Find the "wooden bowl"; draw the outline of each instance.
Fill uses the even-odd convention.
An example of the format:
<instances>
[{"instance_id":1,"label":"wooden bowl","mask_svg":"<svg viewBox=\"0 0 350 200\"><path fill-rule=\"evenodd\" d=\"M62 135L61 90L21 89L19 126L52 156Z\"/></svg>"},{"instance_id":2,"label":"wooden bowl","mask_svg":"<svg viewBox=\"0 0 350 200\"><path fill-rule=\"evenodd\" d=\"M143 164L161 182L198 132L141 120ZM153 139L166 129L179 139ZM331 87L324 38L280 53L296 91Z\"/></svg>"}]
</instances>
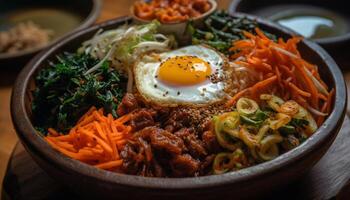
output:
<instances>
[{"instance_id":1,"label":"wooden bowl","mask_svg":"<svg viewBox=\"0 0 350 200\"><path fill-rule=\"evenodd\" d=\"M244 198L259 197L291 182L302 176L323 156L337 135L345 116L346 100L347 96L345 83L341 72L331 57L318 45L307 40L301 41L299 48L305 59L318 65L321 76L330 87L334 87L336 91L333 109L326 121L313 135L298 147L283 154L274 160L234 172L218 175L189 178L149 178L110 172L98 169L67 157L50 147L41 136L37 134L31 122L31 92L34 87L33 80L38 71L48 65L48 61L55 59L55 55L64 51L74 51L81 43L94 35L96 31L102 28L106 30L111 29L132 21L132 18L125 17L106 22L78 32L65 38L46 51L36 56L23 70L18 77L13 90L11 106L12 119L19 139L36 162L51 176L65 185L77 194L98 199L164 199L191 199L195 198L208 199L215 199L231 197L239 199ZM284 38L288 38L292 35L288 30L260 19L256 19L261 28ZM237 17L247 16L242 14L233 14Z\"/></svg>"},{"instance_id":2,"label":"wooden bowl","mask_svg":"<svg viewBox=\"0 0 350 200\"><path fill-rule=\"evenodd\" d=\"M0 53L0 66L3 67L10 68L21 67L32 58L35 54L53 44L64 36L66 36L74 31L85 28L93 24L99 15L102 5L101 0L77 0L73 1L67 0L54 1L40 0L33 1L27 0L13 0L9 1L1 1L0 14L0 30L4 31L13 26L21 22L31 21L38 25L42 28L52 30L53 34L50 42L46 45L12 53Z\"/></svg>"}]
</instances>

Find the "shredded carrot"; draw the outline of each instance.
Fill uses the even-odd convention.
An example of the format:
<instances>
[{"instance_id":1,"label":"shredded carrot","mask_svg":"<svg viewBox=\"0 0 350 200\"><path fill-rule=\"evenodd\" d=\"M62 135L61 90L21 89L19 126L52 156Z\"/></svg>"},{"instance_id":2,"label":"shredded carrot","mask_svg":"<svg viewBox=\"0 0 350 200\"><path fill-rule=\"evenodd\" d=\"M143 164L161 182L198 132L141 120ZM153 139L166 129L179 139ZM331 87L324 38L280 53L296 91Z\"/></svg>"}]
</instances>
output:
<instances>
[{"instance_id":1,"label":"shredded carrot","mask_svg":"<svg viewBox=\"0 0 350 200\"><path fill-rule=\"evenodd\" d=\"M242 90L233 96L226 104L227 107L230 107L235 104L237 100L243 96L246 92L248 92L249 89L246 89Z\"/></svg>"},{"instance_id":2,"label":"shredded carrot","mask_svg":"<svg viewBox=\"0 0 350 200\"><path fill-rule=\"evenodd\" d=\"M327 103L326 101L327 106L326 111L328 114L330 112L333 100L335 93L334 87L330 92L328 96Z\"/></svg>"},{"instance_id":3,"label":"shredded carrot","mask_svg":"<svg viewBox=\"0 0 350 200\"><path fill-rule=\"evenodd\" d=\"M59 136L60 134L55 130L51 128L49 128L48 131L52 136Z\"/></svg>"},{"instance_id":4,"label":"shredded carrot","mask_svg":"<svg viewBox=\"0 0 350 200\"><path fill-rule=\"evenodd\" d=\"M312 95L309 93L304 91L296 86L296 85L291 82L289 82L288 85L296 92L301 95L305 97L309 97Z\"/></svg>"},{"instance_id":5,"label":"shredded carrot","mask_svg":"<svg viewBox=\"0 0 350 200\"><path fill-rule=\"evenodd\" d=\"M277 76L275 76L277 75L270 77L264 80L257 83L250 88L253 94L254 92L254 95L256 91L262 89L269 87L269 86L277 80Z\"/></svg>"},{"instance_id":6,"label":"shredded carrot","mask_svg":"<svg viewBox=\"0 0 350 200\"><path fill-rule=\"evenodd\" d=\"M126 142L126 136L131 132L132 128L126 124L131 118L131 114L125 115L117 119L113 119L112 115L104 116L103 108L98 110L93 106L84 116L80 118L76 125L66 135L57 133L54 129L49 128L49 135L45 137L46 141L55 149L71 158L90 164L102 169L113 170L121 166L122 162L119 153L120 150Z\"/></svg>"},{"instance_id":7,"label":"shredded carrot","mask_svg":"<svg viewBox=\"0 0 350 200\"><path fill-rule=\"evenodd\" d=\"M331 109L332 104L335 92L335 91L336 90L332 89L329 94L327 98L327 100L324 104L321 110L321 112L325 113L329 113ZM323 122L325 119L325 117L323 116L319 116L318 121L317 119L317 124L320 126Z\"/></svg>"},{"instance_id":8,"label":"shredded carrot","mask_svg":"<svg viewBox=\"0 0 350 200\"><path fill-rule=\"evenodd\" d=\"M237 64L257 71L262 74L260 81L249 87L239 92L226 102L226 106L233 106L239 98L243 96L248 96L259 101L259 94L266 91L279 96L287 100L292 99L299 103L301 106L306 107L310 106L315 109L321 112L329 113L332 105L332 95L334 95L334 91L328 95L321 94L319 83L328 91L328 86L322 80L316 65L310 63L303 59L298 49L298 44L302 39L299 37L293 37L285 41L280 37L277 42L268 38L264 32L257 28L255 28L256 35L243 30L243 33L246 39L234 41L230 49L237 53L231 55L229 59ZM318 124L323 123L325 117L316 116ZM237 58L240 58L238 62Z\"/></svg>"},{"instance_id":9,"label":"shredded carrot","mask_svg":"<svg viewBox=\"0 0 350 200\"><path fill-rule=\"evenodd\" d=\"M122 164L122 160L114 160L116 161L111 161L95 165L95 167L103 169L109 169L118 167Z\"/></svg>"}]
</instances>

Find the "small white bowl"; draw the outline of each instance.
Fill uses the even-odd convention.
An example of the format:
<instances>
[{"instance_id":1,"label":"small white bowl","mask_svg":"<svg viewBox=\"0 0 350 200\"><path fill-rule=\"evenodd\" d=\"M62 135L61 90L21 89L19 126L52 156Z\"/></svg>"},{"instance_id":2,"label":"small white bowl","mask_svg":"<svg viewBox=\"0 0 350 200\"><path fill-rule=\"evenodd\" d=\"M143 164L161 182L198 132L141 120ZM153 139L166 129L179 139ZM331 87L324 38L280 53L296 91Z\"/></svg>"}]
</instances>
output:
<instances>
[{"instance_id":1,"label":"small white bowl","mask_svg":"<svg viewBox=\"0 0 350 200\"><path fill-rule=\"evenodd\" d=\"M161 23L161 25L158 29L160 33L164 34L169 35L171 34L175 36L177 40L180 44L185 44L189 42L191 38L191 36L187 31L187 26L190 21L192 22L192 23L195 27L202 26L204 23L205 18L214 12L217 8L217 2L214 0L209 0L207 1L211 4L211 8L207 12L202 14L201 16L187 20L182 22L166 23ZM134 7L133 5L130 9L131 14L134 20L134 23L139 24L144 24L149 23L152 21L150 20L145 20L140 18L135 15L134 11Z\"/></svg>"}]
</instances>

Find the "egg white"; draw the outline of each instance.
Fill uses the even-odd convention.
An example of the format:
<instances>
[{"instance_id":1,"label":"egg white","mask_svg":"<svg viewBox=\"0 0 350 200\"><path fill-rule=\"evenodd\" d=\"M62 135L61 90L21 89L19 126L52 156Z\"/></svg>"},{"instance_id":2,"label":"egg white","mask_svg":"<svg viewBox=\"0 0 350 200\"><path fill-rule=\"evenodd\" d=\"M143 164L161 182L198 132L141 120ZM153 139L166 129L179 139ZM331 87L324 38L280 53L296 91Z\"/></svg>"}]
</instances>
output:
<instances>
[{"instance_id":1,"label":"egg white","mask_svg":"<svg viewBox=\"0 0 350 200\"><path fill-rule=\"evenodd\" d=\"M226 97L225 88L225 82L221 81L214 83L208 79L201 83L189 86L176 86L167 84L161 81L157 78L158 70L162 62L165 62L169 58L177 56L195 56L209 63L211 67L211 74L216 73L216 77L223 80L225 77L225 70L222 68L228 63L223 56L214 50L202 45L192 45L172 51L159 54L147 55L143 56L134 66L134 72L135 82L138 92L143 96L145 100L151 102L164 106L173 106L186 105L201 106L214 103L220 101Z\"/></svg>"}]
</instances>

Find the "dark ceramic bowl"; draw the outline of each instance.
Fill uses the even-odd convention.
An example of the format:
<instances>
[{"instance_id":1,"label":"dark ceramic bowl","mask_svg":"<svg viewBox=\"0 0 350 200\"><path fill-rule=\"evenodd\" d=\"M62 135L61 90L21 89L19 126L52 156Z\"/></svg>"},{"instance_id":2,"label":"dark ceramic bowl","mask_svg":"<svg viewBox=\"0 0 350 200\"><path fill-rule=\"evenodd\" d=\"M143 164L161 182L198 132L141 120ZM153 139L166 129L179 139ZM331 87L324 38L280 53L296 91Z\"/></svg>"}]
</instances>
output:
<instances>
[{"instance_id":1,"label":"dark ceramic bowl","mask_svg":"<svg viewBox=\"0 0 350 200\"><path fill-rule=\"evenodd\" d=\"M23 65L33 57L37 53L41 50L51 45L63 37L76 30L79 30L87 27L93 24L99 15L101 8L101 0L61 0L57 1L47 0L37 0L33 1L29 0L12 0L10 1L0 0L0 31L4 31L21 22L26 21L31 21L43 28L52 30L53 34L50 41L47 45L13 53L0 53L0 67L12 68L14 67Z\"/></svg>"},{"instance_id":2,"label":"dark ceramic bowl","mask_svg":"<svg viewBox=\"0 0 350 200\"><path fill-rule=\"evenodd\" d=\"M297 179L305 173L322 157L334 140L342 124L345 112L347 94L343 77L338 67L331 57L317 44L303 39L299 47L301 52L307 60L318 65L322 77L330 87L334 87L336 91L333 109L328 118L320 128L311 137L298 147L286 153L271 161L238 171L219 175L191 178L147 178L104 171L71 159L61 154L49 146L42 137L37 134L31 122L31 91L35 87L33 79L39 70L48 65L49 61L55 59L55 55L65 51L74 51L85 40L93 36L99 28L112 29L132 20L126 17L106 22L78 32L65 38L46 51L35 57L21 72L14 86L11 104L12 119L17 133L22 143L33 158L50 176L59 181L78 194L99 199L134 199L138 198L145 199L191 199L195 198L208 199L215 199L231 197L237 199L263 195L273 190ZM291 33L283 28L262 20L257 19L261 28L285 38L291 37ZM238 17L245 16L241 14L234 14Z\"/></svg>"},{"instance_id":3,"label":"dark ceramic bowl","mask_svg":"<svg viewBox=\"0 0 350 200\"><path fill-rule=\"evenodd\" d=\"M229 13L234 13L238 12L250 14L255 15L259 17L264 17L265 13L273 13L280 12L279 9L283 7L285 8L294 6L301 7L313 7L318 10L325 9L337 14L341 16L345 19L349 27L350 25L350 17L347 6L344 6L347 1L341 0L332 0L331 2L328 0L288 0L290 1L282 0L267 0L263 1L253 0L233 0L229 7ZM350 30L347 30L348 32L342 35L331 37L326 38L314 39L313 41L317 43L325 49L335 60L341 68L349 68L350 64L347 51L344 51L344 49L348 49L350 42Z\"/></svg>"}]
</instances>

